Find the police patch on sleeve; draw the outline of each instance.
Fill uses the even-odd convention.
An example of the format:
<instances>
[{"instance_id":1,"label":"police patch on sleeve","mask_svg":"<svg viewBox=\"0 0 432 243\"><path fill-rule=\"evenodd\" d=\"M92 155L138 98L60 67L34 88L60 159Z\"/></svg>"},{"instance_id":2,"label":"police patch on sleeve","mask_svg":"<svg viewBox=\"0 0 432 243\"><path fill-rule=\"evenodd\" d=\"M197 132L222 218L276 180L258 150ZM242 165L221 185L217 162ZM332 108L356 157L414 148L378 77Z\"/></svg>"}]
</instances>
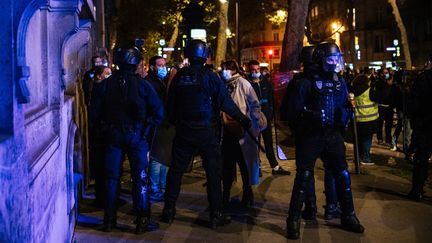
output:
<instances>
[{"instance_id":1,"label":"police patch on sleeve","mask_svg":"<svg viewBox=\"0 0 432 243\"><path fill-rule=\"evenodd\" d=\"M317 80L315 83L316 87L320 90L321 90L323 86L323 82L321 80Z\"/></svg>"}]
</instances>

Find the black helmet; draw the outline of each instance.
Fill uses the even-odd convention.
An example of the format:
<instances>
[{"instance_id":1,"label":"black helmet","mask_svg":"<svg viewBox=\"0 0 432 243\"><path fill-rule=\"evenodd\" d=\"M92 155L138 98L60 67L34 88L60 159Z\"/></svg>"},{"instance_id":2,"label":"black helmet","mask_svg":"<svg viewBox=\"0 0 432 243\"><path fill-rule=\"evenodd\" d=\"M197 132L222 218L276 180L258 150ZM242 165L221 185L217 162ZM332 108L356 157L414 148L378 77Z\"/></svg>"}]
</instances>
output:
<instances>
[{"instance_id":1,"label":"black helmet","mask_svg":"<svg viewBox=\"0 0 432 243\"><path fill-rule=\"evenodd\" d=\"M135 47L127 47L123 48L117 48L114 54L114 63L118 65L124 64L131 65L138 65L141 61L143 58L141 52Z\"/></svg>"},{"instance_id":2,"label":"black helmet","mask_svg":"<svg viewBox=\"0 0 432 243\"><path fill-rule=\"evenodd\" d=\"M342 70L344 66L344 61L339 48L335 43L324 42L319 44L318 44L313 52L312 59L313 63L317 64L324 72L338 72Z\"/></svg>"},{"instance_id":3,"label":"black helmet","mask_svg":"<svg viewBox=\"0 0 432 243\"><path fill-rule=\"evenodd\" d=\"M303 65L308 65L313 64L312 58L314 50L315 50L315 46L304 46L301 51L299 57L299 62L303 63Z\"/></svg>"},{"instance_id":4,"label":"black helmet","mask_svg":"<svg viewBox=\"0 0 432 243\"><path fill-rule=\"evenodd\" d=\"M195 40L191 40L187 45L184 50L184 54L186 58L192 59L196 58L206 60L209 54L209 50L205 42L202 41L197 39L193 39Z\"/></svg>"}]
</instances>

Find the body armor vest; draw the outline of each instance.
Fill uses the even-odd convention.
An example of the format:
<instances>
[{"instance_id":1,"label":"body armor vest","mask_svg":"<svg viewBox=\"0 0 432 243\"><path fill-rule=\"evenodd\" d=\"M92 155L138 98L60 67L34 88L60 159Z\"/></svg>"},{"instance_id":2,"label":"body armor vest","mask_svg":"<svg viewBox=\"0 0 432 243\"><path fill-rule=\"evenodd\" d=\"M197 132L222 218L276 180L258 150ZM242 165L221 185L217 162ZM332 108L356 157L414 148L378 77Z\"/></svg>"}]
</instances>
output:
<instances>
[{"instance_id":1,"label":"body armor vest","mask_svg":"<svg viewBox=\"0 0 432 243\"><path fill-rule=\"evenodd\" d=\"M204 122L202 123L210 122L214 117L214 110L212 106L212 99L209 84L209 76L205 73L209 71L204 68L198 69L193 69L189 67L182 70L175 85L177 106L176 113L176 120L182 122Z\"/></svg>"},{"instance_id":2,"label":"body armor vest","mask_svg":"<svg viewBox=\"0 0 432 243\"><path fill-rule=\"evenodd\" d=\"M343 107L346 101L346 91L343 87L341 81L337 80L328 80L320 78L315 78L311 83L311 91L309 101L306 108L310 110L319 111L320 113L320 120L322 127L332 127L344 125L341 119L341 112L343 112Z\"/></svg>"}]
</instances>

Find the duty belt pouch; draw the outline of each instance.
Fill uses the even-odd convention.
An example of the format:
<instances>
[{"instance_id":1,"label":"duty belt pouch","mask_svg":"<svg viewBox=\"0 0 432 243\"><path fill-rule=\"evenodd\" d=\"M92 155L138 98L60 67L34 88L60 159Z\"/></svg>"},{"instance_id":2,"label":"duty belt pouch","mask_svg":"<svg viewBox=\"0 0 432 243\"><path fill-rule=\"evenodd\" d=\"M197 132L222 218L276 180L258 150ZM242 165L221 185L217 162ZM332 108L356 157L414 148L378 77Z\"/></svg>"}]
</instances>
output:
<instances>
[{"instance_id":1,"label":"duty belt pouch","mask_svg":"<svg viewBox=\"0 0 432 243\"><path fill-rule=\"evenodd\" d=\"M237 138L239 139L244 137L244 129L240 124L240 123L235 120L227 114L224 111L222 114L223 118L224 126L223 132L224 130L224 136L227 136Z\"/></svg>"}]
</instances>

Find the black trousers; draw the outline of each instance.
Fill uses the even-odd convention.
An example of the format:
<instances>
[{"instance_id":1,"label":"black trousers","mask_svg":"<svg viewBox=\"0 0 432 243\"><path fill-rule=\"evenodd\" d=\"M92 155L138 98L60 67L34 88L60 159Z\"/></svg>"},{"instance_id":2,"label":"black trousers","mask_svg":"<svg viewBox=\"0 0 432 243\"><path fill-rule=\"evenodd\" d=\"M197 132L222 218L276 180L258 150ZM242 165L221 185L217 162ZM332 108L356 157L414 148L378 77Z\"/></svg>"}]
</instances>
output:
<instances>
[{"instance_id":1,"label":"black trousers","mask_svg":"<svg viewBox=\"0 0 432 243\"><path fill-rule=\"evenodd\" d=\"M415 139L416 148L414 156L413 165L413 173L412 182L413 190L418 190L416 191L422 192L425 183L428 177L429 162L428 161L432 154L432 131L412 131L416 134Z\"/></svg>"},{"instance_id":2,"label":"black trousers","mask_svg":"<svg viewBox=\"0 0 432 243\"><path fill-rule=\"evenodd\" d=\"M236 169L236 164L238 163L240 170L243 183L243 187L249 186L249 178L250 178L249 174L238 139L237 138L229 137L224 136L222 145L223 159L223 188L224 194L229 194L231 187L235 177Z\"/></svg>"},{"instance_id":3,"label":"black trousers","mask_svg":"<svg viewBox=\"0 0 432 243\"><path fill-rule=\"evenodd\" d=\"M316 159L320 157L324 163L325 168L337 172L347 169L347 163L345 157L345 149L344 140L341 132L337 129L324 129L316 132L308 132L304 134L300 134L296 138L296 163L297 171L301 171L308 170L313 171L315 166Z\"/></svg>"},{"instance_id":4,"label":"black trousers","mask_svg":"<svg viewBox=\"0 0 432 243\"><path fill-rule=\"evenodd\" d=\"M167 179L167 185L165 196L165 207L174 207L179 195L181 188L182 177L187 168L192 158L197 152L203 160L203 166L206 173L207 181L207 196L210 206L211 213L222 209L222 192L221 188L222 168L222 162L220 141L217 129L213 127L191 128L183 126L177 126L172 150L173 160L168 172Z\"/></svg>"},{"instance_id":5,"label":"black trousers","mask_svg":"<svg viewBox=\"0 0 432 243\"><path fill-rule=\"evenodd\" d=\"M93 126L89 122L89 132L88 130L89 138L89 157L90 161L89 162L91 178L92 176L95 180L95 195L96 201L102 205L103 204L105 187L105 164L106 140L105 135L100 127Z\"/></svg>"},{"instance_id":6,"label":"black trousers","mask_svg":"<svg viewBox=\"0 0 432 243\"><path fill-rule=\"evenodd\" d=\"M293 188L289 211L289 218L295 220L300 218L301 209L305 198L310 196L310 192L305 193L313 181L313 172L315 165L316 159L320 157L323 161L326 169L326 173L332 173L335 179L337 196L340 201L343 214L350 214L354 212L350 183L350 177L347 168L347 163L345 157L345 149L344 140L341 131L337 129L321 129L323 130L308 131L302 134L298 134L296 138L296 176Z\"/></svg>"},{"instance_id":7,"label":"black trousers","mask_svg":"<svg viewBox=\"0 0 432 243\"><path fill-rule=\"evenodd\" d=\"M267 128L261 132L261 135L263 139L267 158L272 169L278 165L278 162L275 156L275 152L273 145L272 126L272 121L268 119L271 119L272 118L266 116L267 120Z\"/></svg>"},{"instance_id":8,"label":"black trousers","mask_svg":"<svg viewBox=\"0 0 432 243\"><path fill-rule=\"evenodd\" d=\"M379 140L383 140L383 124L384 126L385 138L385 142L389 144L391 144L392 136L391 131L393 124L393 117L394 111L393 113L393 108L389 107L378 106L379 112L379 114L377 132L377 139Z\"/></svg>"},{"instance_id":9,"label":"black trousers","mask_svg":"<svg viewBox=\"0 0 432 243\"><path fill-rule=\"evenodd\" d=\"M131 168L131 174L133 182L132 195L134 208L138 216L150 217L149 182L148 169L148 158L147 160L148 145L146 139L142 135L142 129L129 129L113 128L109 130L108 143L105 159L106 187L105 212L105 218L110 219L115 218L116 208L116 200L118 196L119 186L122 169L122 163L124 159L124 154L127 154Z\"/></svg>"}]
</instances>

